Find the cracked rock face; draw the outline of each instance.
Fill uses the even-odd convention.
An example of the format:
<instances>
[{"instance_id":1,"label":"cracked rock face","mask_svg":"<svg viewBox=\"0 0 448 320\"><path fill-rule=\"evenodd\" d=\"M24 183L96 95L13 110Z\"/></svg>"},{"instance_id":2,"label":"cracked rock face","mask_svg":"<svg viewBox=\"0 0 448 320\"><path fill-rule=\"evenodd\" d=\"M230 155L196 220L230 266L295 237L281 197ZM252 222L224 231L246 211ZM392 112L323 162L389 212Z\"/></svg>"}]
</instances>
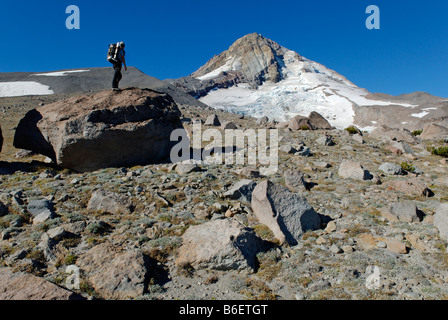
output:
<instances>
[{"instance_id":1,"label":"cracked rock face","mask_svg":"<svg viewBox=\"0 0 448 320\"><path fill-rule=\"evenodd\" d=\"M59 166L79 172L94 171L101 168L127 166L156 163L169 157L172 144L170 137L172 131L182 127L179 117L180 113L176 104L170 96L147 89L139 89L131 88L119 92L105 91L89 96L83 96L61 101L32 110L19 123L14 140L14 147L33 151L51 158Z\"/></svg>"},{"instance_id":2,"label":"cracked rock face","mask_svg":"<svg viewBox=\"0 0 448 320\"><path fill-rule=\"evenodd\" d=\"M181 266L187 264L199 269L203 268L219 270L245 270L250 271L255 269L255 257L260 248L260 241L257 237L254 232L244 227L238 222L234 220L216 220L201 225L190 227L185 233L183 237L183 244L179 251L179 255L176 264Z\"/></svg>"},{"instance_id":3,"label":"cracked rock face","mask_svg":"<svg viewBox=\"0 0 448 320\"><path fill-rule=\"evenodd\" d=\"M288 242L291 246L296 244L306 230L313 230L318 229L321 225L321 221L319 216L309 204L305 198L291 192L285 187L279 184L275 184L268 180L257 185L252 195L252 210L259 221L269 227L272 231L277 239L282 243Z\"/></svg>"}]
</instances>

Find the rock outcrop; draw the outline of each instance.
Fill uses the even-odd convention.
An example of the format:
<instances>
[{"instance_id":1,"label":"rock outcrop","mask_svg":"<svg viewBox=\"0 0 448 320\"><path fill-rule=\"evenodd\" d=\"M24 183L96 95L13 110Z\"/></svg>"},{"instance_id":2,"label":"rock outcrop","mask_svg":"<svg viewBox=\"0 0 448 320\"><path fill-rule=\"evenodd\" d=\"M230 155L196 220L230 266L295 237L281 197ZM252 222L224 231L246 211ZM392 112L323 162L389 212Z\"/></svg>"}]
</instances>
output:
<instances>
[{"instance_id":1,"label":"rock outcrop","mask_svg":"<svg viewBox=\"0 0 448 320\"><path fill-rule=\"evenodd\" d=\"M214 220L201 225L190 227L183 236L183 244L179 251L178 257L176 263L179 267L191 266L196 269L233 270L245 270L250 271L255 269L256 254L260 251L261 243L253 231L246 228L238 222L234 220Z\"/></svg>"},{"instance_id":2,"label":"rock outcrop","mask_svg":"<svg viewBox=\"0 0 448 320\"><path fill-rule=\"evenodd\" d=\"M305 198L291 192L285 187L267 180L257 185L252 194L252 199L251 203L253 212L260 222L264 224L270 228L276 238L282 243L288 242L291 246L297 244L303 233L309 230L315 230L321 227L321 221L319 216L309 204Z\"/></svg>"},{"instance_id":3,"label":"rock outcrop","mask_svg":"<svg viewBox=\"0 0 448 320\"><path fill-rule=\"evenodd\" d=\"M325 130L334 129L330 124L323 116L313 110L308 117L298 115L292 119L289 123L288 127L292 130L301 130L306 129L313 130L317 130L321 129Z\"/></svg>"},{"instance_id":4,"label":"rock outcrop","mask_svg":"<svg viewBox=\"0 0 448 320\"><path fill-rule=\"evenodd\" d=\"M147 89L139 89L131 88L119 92L105 91L89 96L77 97L47 105L28 112L18 125L14 140L14 147L32 151L47 156L60 166L79 172L93 171L102 168L155 163L168 159L172 144L169 139L172 131L182 127L177 106L170 96Z\"/></svg>"}]
</instances>

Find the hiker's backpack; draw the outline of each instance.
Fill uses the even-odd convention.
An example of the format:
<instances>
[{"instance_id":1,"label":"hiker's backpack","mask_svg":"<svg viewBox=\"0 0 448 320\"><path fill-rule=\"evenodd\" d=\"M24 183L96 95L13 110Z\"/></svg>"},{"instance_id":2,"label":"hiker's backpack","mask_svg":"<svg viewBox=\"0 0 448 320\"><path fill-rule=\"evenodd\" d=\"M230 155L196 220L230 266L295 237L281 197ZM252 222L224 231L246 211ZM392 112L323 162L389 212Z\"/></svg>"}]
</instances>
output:
<instances>
[{"instance_id":1,"label":"hiker's backpack","mask_svg":"<svg viewBox=\"0 0 448 320\"><path fill-rule=\"evenodd\" d=\"M109 47L107 55L107 59L110 63L115 64L113 63L118 63L117 56L118 51L118 47L117 44L113 43L114 44L110 44Z\"/></svg>"}]
</instances>

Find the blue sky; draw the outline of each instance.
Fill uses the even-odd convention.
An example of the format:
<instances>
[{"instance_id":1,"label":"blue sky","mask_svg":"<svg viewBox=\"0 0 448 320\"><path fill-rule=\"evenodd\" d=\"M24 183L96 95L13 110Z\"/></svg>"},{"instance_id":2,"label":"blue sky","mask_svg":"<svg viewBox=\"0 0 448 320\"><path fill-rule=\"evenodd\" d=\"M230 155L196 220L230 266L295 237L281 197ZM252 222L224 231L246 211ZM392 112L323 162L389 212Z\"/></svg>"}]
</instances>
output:
<instances>
[{"instance_id":1,"label":"blue sky","mask_svg":"<svg viewBox=\"0 0 448 320\"><path fill-rule=\"evenodd\" d=\"M397 95L417 91L425 91L438 96L448 97L448 0L280 0L262 1L242 0L236 1L196 0L146 1L140 0L110 1L62 0L26 1L17 0L13 2L3 1L0 11L0 28L2 43L0 72L15 72L24 71L35 72L77 68L110 66L105 57L109 42L126 41L128 65L134 66L146 73L159 79L176 78L191 74L216 54L226 50L234 41L248 33L257 32L306 57L339 72L357 85L370 91ZM381 30L369 30L364 26L368 16L365 12L368 5L377 5L381 11ZM77 5L80 10L81 30L69 30L64 26L68 15L65 11L68 5Z\"/></svg>"}]
</instances>

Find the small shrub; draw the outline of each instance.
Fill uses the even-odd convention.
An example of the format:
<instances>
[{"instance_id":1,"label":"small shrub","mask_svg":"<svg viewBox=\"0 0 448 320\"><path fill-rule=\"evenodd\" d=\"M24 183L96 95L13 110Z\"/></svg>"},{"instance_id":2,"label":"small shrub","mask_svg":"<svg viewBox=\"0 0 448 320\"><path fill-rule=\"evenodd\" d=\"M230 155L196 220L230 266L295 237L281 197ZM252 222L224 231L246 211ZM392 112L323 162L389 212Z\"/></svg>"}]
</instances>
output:
<instances>
[{"instance_id":1,"label":"small shrub","mask_svg":"<svg viewBox=\"0 0 448 320\"><path fill-rule=\"evenodd\" d=\"M444 157L448 157L448 147L446 146L444 147L437 147L439 148L432 147L428 147L428 151L431 152L432 155L440 156Z\"/></svg>"},{"instance_id":2,"label":"small shrub","mask_svg":"<svg viewBox=\"0 0 448 320\"><path fill-rule=\"evenodd\" d=\"M242 290L241 294L245 295L249 300L277 300L277 296L269 287L265 282L255 279L251 278L247 278L245 282L245 284L246 288Z\"/></svg>"},{"instance_id":3,"label":"small shrub","mask_svg":"<svg viewBox=\"0 0 448 320\"><path fill-rule=\"evenodd\" d=\"M421 135L423 131L424 130L416 130L412 132L412 135L417 136Z\"/></svg>"},{"instance_id":4,"label":"small shrub","mask_svg":"<svg viewBox=\"0 0 448 320\"><path fill-rule=\"evenodd\" d=\"M411 172L411 173L415 171L415 167L411 164L406 162L402 162L401 165L401 167L404 171Z\"/></svg>"},{"instance_id":5,"label":"small shrub","mask_svg":"<svg viewBox=\"0 0 448 320\"><path fill-rule=\"evenodd\" d=\"M74 265L76 262L78 258L77 255L73 254L68 254L65 258L65 264L68 265Z\"/></svg>"},{"instance_id":6,"label":"small shrub","mask_svg":"<svg viewBox=\"0 0 448 320\"><path fill-rule=\"evenodd\" d=\"M300 130L304 130L307 131L305 130L310 130L312 129L308 126L304 125L305 126L301 126L300 129Z\"/></svg>"},{"instance_id":7,"label":"small shrub","mask_svg":"<svg viewBox=\"0 0 448 320\"><path fill-rule=\"evenodd\" d=\"M353 135L353 134L357 134L358 132L358 131L355 127L351 126L344 129L350 134Z\"/></svg>"}]
</instances>

